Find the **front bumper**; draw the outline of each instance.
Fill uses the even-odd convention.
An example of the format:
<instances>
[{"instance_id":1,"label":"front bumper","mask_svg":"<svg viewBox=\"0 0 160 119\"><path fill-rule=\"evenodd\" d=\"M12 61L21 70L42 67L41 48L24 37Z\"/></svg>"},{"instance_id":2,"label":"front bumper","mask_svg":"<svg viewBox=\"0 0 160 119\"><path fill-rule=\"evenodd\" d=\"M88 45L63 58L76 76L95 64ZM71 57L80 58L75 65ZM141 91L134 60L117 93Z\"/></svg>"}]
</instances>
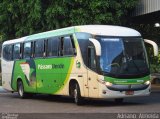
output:
<instances>
[{"instance_id":1,"label":"front bumper","mask_svg":"<svg viewBox=\"0 0 160 119\"><path fill-rule=\"evenodd\" d=\"M100 89L99 92L99 98L122 98L129 97L144 96L148 96L150 94L151 90L151 85L150 83L147 87L147 88L139 90L134 90L134 94L132 95L126 95L126 91L132 91L130 90L124 90L124 87L123 90L112 90L108 88L104 85L99 86L102 87L98 89Z\"/></svg>"},{"instance_id":2,"label":"front bumper","mask_svg":"<svg viewBox=\"0 0 160 119\"><path fill-rule=\"evenodd\" d=\"M134 84L130 85L117 85L107 86L108 89L115 91L135 91L144 90L148 88L150 84L146 85L147 84L141 84L135 85L137 84Z\"/></svg>"}]
</instances>

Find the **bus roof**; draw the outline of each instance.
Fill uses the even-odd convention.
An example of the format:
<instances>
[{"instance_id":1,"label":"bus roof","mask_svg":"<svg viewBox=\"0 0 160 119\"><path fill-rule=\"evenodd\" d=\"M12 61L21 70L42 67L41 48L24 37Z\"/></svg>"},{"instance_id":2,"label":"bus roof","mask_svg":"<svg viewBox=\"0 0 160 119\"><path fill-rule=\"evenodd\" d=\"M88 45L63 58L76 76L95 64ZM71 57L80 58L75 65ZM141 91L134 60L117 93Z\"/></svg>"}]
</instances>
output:
<instances>
[{"instance_id":1,"label":"bus roof","mask_svg":"<svg viewBox=\"0 0 160 119\"><path fill-rule=\"evenodd\" d=\"M137 31L133 29L125 27L109 25L83 25L81 26L76 26L70 27L54 30L49 31L36 34L35 34L28 36L27 36L20 38L7 41L4 42L3 45L8 44L10 44L18 42L28 41L38 39L48 38L51 37L64 35L71 34L75 32L84 32L96 35L114 36L128 37L130 36L134 37L141 36L141 34Z\"/></svg>"},{"instance_id":2,"label":"bus roof","mask_svg":"<svg viewBox=\"0 0 160 119\"><path fill-rule=\"evenodd\" d=\"M75 29L77 29L77 31L81 32L85 32L97 35L113 36L119 36L123 37L132 36L141 36L141 34L137 31L133 29L125 27L110 25L86 25L82 26L75 26Z\"/></svg>"}]
</instances>

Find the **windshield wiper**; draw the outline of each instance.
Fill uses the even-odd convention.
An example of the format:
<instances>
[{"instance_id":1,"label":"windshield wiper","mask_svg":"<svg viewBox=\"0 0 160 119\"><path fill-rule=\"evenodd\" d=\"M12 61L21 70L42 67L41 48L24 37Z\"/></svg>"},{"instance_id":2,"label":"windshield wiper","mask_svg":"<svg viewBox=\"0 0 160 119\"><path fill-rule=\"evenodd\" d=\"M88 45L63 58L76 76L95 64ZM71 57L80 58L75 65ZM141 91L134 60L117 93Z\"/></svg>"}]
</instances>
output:
<instances>
[{"instance_id":1,"label":"windshield wiper","mask_svg":"<svg viewBox=\"0 0 160 119\"><path fill-rule=\"evenodd\" d=\"M141 72L140 68L138 67L134 60L131 60L132 62L135 66L139 73L140 72Z\"/></svg>"}]
</instances>

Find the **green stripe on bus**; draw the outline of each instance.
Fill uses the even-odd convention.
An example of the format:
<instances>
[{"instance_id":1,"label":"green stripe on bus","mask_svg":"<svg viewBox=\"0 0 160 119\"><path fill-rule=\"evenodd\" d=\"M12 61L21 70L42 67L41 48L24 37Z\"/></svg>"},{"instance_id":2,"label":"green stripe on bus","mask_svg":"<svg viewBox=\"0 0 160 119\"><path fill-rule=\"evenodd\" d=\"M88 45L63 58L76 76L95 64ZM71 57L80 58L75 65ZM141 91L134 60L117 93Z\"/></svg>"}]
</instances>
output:
<instances>
[{"instance_id":1,"label":"green stripe on bus","mask_svg":"<svg viewBox=\"0 0 160 119\"><path fill-rule=\"evenodd\" d=\"M141 84L149 80L150 80L150 76L149 75L141 78L137 78L129 79L130 78L126 79L122 79L109 77L105 76L105 79L104 77L105 81L115 84L127 84L125 85L132 84Z\"/></svg>"}]
</instances>

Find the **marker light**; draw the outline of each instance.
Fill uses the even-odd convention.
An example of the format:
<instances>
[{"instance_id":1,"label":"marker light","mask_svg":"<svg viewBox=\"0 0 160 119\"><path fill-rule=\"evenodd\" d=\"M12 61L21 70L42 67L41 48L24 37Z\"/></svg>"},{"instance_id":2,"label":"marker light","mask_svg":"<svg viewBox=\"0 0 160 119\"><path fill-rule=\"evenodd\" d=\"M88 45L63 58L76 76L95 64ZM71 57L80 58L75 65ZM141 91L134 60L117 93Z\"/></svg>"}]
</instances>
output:
<instances>
[{"instance_id":1,"label":"marker light","mask_svg":"<svg viewBox=\"0 0 160 119\"><path fill-rule=\"evenodd\" d=\"M112 83L108 82L106 82L105 85L108 86L112 86Z\"/></svg>"},{"instance_id":2,"label":"marker light","mask_svg":"<svg viewBox=\"0 0 160 119\"><path fill-rule=\"evenodd\" d=\"M98 82L107 86L112 86L112 83L108 82L106 82L106 81L101 79L97 79Z\"/></svg>"},{"instance_id":3,"label":"marker light","mask_svg":"<svg viewBox=\"0 0 160 119\"><path fill-rule=\"evenodd\" d=\"M145 85L149 85L150 83L150 81L146 81L145 84Z\"/></svg>"},{"instance_id":4,"label":"marker light","mask_svg":"<svg viewBox=\"0 0 160 119\"><path fill-rule=\"evenodd\" d=\"M105 81L102 79L97 79L98 82L102 84L105 84Z\"/></svg>"},{"instance_id":5,"label":"marker light","mask_svg":"<svg viewBox=\"0 0 160 119\"><path fill-rule=\"evenodd\" d=\"M160 27L160 23L155 23L154 27L155 26L156 27Z\"/></svg>"}]
</instances>

